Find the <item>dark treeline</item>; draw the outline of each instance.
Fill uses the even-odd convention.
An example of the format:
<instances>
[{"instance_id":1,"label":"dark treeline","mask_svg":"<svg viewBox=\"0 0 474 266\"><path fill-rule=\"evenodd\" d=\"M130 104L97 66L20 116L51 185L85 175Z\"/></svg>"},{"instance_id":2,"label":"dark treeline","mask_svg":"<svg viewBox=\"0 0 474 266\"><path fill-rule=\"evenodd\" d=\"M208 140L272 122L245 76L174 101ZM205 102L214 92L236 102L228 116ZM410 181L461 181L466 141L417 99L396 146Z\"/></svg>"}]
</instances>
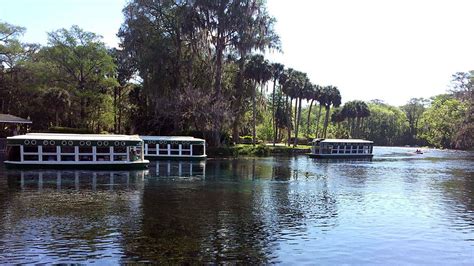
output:
<instances>
[{"instance_id":1,"label":"dark treeline","mask_svg":"<svg viewBox=\"0 0 474 266\"><path fill-rule=\"evenodd\" d=\"M295 146L302 138L325 137L354 137L371 139L380 145L428 145L451 148L472 148L473 73L456 73L453 77L453 91L430 99L413 99L402 107L391 106L376 100L370 102L350 101L341 106L341 95L337 87L317 85L308 79L307 74L275 62L271 63L263 56L267 51L281 51L279 38L274 29L275 19L267 13L265 0L237 0L215 1L209 0L171 1L133 0L123 8L125 19L118 33L121 42L118 49L108 49L98 35L83 30L76 26L48 33L48 44L44 46L20 42L24 28L0 21L0 112L31 118L34 130L42 131L57 127L78 128L86 132L102 132L170 135L193 135L206 138L211 145L217 146L245 141L256 143L261 141L282 142Z\"/></svg>"}]
</instances>

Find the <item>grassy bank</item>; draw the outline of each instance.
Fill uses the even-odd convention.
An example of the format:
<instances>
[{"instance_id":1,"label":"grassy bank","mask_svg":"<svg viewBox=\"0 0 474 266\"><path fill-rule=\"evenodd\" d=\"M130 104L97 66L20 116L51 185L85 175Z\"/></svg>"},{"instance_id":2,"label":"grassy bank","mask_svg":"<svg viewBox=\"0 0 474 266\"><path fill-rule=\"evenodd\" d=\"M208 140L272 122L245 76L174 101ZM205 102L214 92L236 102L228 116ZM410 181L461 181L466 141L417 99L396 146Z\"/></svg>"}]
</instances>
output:
<instances>
[{"instance_id":1,"label":"grassy bank","mask_svg":"<svg viewBox=\"0 0 474 266\"><path fill-rule=\"evenodd\" d=\"M266 145L260 144L255 146L248 144L237 144L239 145L232 146L218 147L220 148L212 147L207 149L207 155L212 158L225 157L250 156L262 156L283 155L306 154L310 152L310 146L304 145L300 145L295 148L286 146L280 145L274 147L270 145Z\"/></svg>"}]
</instances>

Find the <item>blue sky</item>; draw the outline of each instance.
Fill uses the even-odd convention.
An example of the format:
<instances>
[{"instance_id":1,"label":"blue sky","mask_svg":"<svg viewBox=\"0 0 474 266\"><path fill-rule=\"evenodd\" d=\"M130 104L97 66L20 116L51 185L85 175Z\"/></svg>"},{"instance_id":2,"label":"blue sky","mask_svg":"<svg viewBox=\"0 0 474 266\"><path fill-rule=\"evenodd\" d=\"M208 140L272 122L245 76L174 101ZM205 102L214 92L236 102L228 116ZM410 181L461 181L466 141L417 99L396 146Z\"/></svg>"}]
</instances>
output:
<instances>
[{"instance_id":1,"label":"blue sky","mask_svg":"<svg viewBox=\"0 0 474 266\"><path fill-rule=\"evenodd\" d=\"M470 0L336 0L268 0L268 10L277 20L276 29L281 37L283 54L272 53L267 55L271 60L280 62L292 68L307 72L313 83L324 85L332 84L338 86L342 94L344 102L355 99L366 100L381 99L390 104L402 105L412 97L428 97L445 92L449 84L451 74L458 71L474 70L474 35L472 31L474 24L474 1ZM0 0L0 20L28 28L23 41L46 44L47 38L46 32L69 27L75 24L86 30L102 35L109 46L116 46L118 42L116 34L123 20L121 11L127 0Z\"/></svg>"},{"instance_id":2,"label":"blue sky","mask_svg":"<svg viewBox=\"0 0 474 266\"><path fill-rule=\"evenodd\" d=\"M110 46L115 46L118 41L116 34L123 20L121 9L125 6L126 0L0 0L0 20L16 25L26 27L27 31L23 39L28 42L33 42L43 44L47 43L47 33L62 28L68 28L73 25L78 25L82 28L88 31L94 32L103 36L105 42Z\"/></svg>"}]
</instances>

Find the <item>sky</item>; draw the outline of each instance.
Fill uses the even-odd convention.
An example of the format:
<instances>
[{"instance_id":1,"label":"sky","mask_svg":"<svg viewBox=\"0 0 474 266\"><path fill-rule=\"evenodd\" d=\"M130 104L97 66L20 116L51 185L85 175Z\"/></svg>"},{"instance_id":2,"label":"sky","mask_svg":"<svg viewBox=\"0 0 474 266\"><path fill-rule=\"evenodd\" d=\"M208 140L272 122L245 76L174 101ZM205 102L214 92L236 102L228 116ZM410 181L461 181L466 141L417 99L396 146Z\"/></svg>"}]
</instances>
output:
<instances>
[{"instance_id":1,"label":"sky","mask_svg":"<svg viewBox=\"0 0 474 266\"><path fill-rule=\"evenodd\" d=\"M430 97L447 91L452 74L456 72L474 70L474 17L472 13L474 6L474 0L357 0L267 0L268 12L277 19L275 29L280 36L283 53L270 53L266 55L270 60L307 73L313 83L321 85L336 85L342 93L343 101L380 99L392 105L402 105L414 97ZM47 32L76 25L103 36L105 44L116 47L119 41L116 34L123 20L121 11L127 0L0 0L0 20L12 24L27 27L27 32L23 37L23 41L47 44Z\"/></svg>"}]
</instances>

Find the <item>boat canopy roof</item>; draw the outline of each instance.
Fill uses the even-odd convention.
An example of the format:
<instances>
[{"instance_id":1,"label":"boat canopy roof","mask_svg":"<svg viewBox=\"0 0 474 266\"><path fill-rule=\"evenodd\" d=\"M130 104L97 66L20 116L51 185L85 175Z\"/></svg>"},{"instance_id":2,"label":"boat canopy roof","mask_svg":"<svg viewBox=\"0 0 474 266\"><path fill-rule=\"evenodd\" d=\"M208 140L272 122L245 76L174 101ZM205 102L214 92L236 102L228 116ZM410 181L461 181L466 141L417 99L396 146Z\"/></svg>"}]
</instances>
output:
<instances>
[{"instance_id":1,"label":"boat canopy roof","mask_svg":"<svg viewBox=\"0 0 474 266\"><path fill-rule=\"evenodd\" d=\"M24 139L33 140L31 139L40 140L46 139L51 140L83 140L88 141L86 140L92 141L99 140L106 141L104 140L111 141L141 141L138 135L125 135L103 134L77 134L55 133L28 133L24 135L19 135L6 138L9 139L13 139L26 140Z\"/></svg>"},{"instance_id":2,"label":"boat canopy roof","mask_svg":"<svg viewBox=\"0 0 474 266\"><path fill-rule=\"evenodd\" d=\"M76 146L136 146L143 142L138 135L124 135L102 134L76 134L54 133L27 133L29 134L7 137L7 144L21 144L29 146L44 145Z\"/></svg>"},{"instance_id":3,"label":"boat canopy roof","mask_svg":"<svg viewBox=\"0 0 474 266\"><path fill-rule=\"evenodd\" d=\"M174 144L183 143L203 143L206 141L203 139L197 138L190 136L141 136L139 137L145 141L145 143L159 143L166 144L171 143L169 144L176 143Z\"/></svg>"},{"instance_id":4,"label":"boat canopy roof","mask_svg":"<svg viewBox=\"0 0 474 266\"><path fill-rule=\"evenodd\" d=\"M360 139L314 139L313 142L327 143L358 143L369 144L373 144L373 141L371 141Z\"/></svg>"},{"instance_id":5,"label":"boat canopy roof","mask_svg":"<svg viewBox=\"0 0 474 266\"><path fill-rule=\"evenodd\" d=\"M18 124L32 124L32 121L19 117L8 114L1 114L0 112L0 123Z\"/></svg>"}]
</instances>

